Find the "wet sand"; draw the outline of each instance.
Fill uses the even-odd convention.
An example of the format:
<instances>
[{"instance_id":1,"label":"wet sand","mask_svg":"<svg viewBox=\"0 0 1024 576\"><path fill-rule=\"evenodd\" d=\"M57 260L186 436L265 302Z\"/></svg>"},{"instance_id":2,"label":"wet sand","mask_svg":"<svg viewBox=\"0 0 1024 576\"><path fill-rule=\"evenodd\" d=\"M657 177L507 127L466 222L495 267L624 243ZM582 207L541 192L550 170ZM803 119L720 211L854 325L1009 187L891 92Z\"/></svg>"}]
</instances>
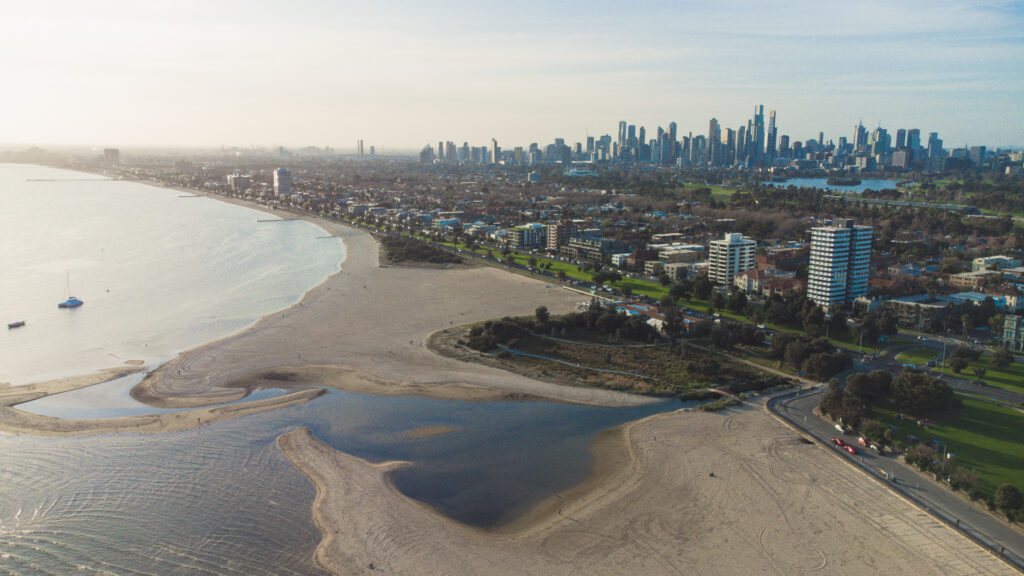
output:
<instances>
[{"instance_id":1,"label":"wet sand","mask_svg":"<svg viewBox=\"0 0 1024 576\"><path fill-rule=\"evenodd\" d=\"M305 389L275 397L256 400L225 406L205 407L177 412L116 418L74 419L50 417L19 410L16 405L50 395L74 390L119 378L141 371L140 367L126 367L100 371L94 374L20 386L0 385L0 432L15 434L29 434L38 436L59 437L114 433L159 433L180 431L256 413L304 403L325 393L323 389Z\"/></svg>"}]
</instances>

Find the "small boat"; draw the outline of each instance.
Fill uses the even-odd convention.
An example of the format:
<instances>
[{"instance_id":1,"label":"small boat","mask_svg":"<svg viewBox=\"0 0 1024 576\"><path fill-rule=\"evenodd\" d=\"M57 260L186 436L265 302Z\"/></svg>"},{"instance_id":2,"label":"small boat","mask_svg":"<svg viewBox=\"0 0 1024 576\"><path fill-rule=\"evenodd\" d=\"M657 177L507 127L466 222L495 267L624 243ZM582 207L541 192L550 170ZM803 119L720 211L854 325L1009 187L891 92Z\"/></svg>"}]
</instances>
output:
<instances>
[{"instance_id":1,"label":"small boat","mask_svg":"<svg viewBox=\"0 0 1024 576\"><path fill-rule=\"evenodd\" d=\"M58 308L64 309L67 308L75 308L80 306L85 303L81 300L71 295L70 294L70 279L68 274L66 293L68 297L65 301L58 304Z\"/></svg>"},{"instance_id":2,"label":"small boat","mask_svg":"<svg viewBox=\"0 0 1024 576\"><path fill-rule=\"evenodd\" d=\"M9 329L12 329L24 326L26 322L22 320L23 321L19 321L8 323L8 325L7 325Z\"/></svg>"}]
</instances>

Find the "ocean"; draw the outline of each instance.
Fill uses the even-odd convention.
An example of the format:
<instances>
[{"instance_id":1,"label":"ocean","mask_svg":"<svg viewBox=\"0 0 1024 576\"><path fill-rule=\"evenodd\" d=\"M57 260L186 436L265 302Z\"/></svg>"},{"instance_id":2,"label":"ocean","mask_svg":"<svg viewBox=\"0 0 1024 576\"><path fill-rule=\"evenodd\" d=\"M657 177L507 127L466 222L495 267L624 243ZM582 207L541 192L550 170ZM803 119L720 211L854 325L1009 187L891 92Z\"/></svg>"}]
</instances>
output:
<instances>
[{"instance_id":1,"label":"ocean","mask_svg":"<svg viewBox=\"0 0 1024 576\"><path fill-rule=\"evenodd\" d=\"M212 199L133 182L107 180L101 176L37 166L0 164L0 323L26 321L25 327L0 330L0 381L21 384L86 373L138 359L151 366L192 347L240 331L263 316L299 301L304 292L338 270L344 255L344 243L305 221L257 222L275 216ZM77 309L58 309L70 282L71 294L85 302Z\"/></svg>"}]
</instances>

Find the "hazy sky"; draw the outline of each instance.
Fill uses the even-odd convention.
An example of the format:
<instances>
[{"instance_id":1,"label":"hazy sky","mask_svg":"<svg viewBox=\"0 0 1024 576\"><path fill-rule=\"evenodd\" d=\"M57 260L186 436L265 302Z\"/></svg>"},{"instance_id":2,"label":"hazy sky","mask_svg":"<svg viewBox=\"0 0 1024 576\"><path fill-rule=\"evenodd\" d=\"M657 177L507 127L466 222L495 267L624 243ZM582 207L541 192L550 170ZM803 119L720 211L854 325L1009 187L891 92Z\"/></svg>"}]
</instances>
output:
<instances>
[{"instance_id":1,"label":"hazy sky","mask_svg":"<svg viewBox=\"0 0 1024 576\"><path fill-rule=\"evenodd\" d=\"M312 145L351 149L359 137L380 150L415 149L439 140L485 144L493 137L506 147L563 138L570 142L615 131L619 120L646 126L649 134L675 120L681 133L706 133L711 116L733 129L746 121L756 103L777 111L779 132L795 139L849 137L860 118L866 125L938 131L948 147L966 144L1024 145L1024 2L995 1L893 0L582 2L519 0L432 1L98 0L10 0L0 12L0 142L112 146L163 145Z\"/></svg>"}]
</instances>

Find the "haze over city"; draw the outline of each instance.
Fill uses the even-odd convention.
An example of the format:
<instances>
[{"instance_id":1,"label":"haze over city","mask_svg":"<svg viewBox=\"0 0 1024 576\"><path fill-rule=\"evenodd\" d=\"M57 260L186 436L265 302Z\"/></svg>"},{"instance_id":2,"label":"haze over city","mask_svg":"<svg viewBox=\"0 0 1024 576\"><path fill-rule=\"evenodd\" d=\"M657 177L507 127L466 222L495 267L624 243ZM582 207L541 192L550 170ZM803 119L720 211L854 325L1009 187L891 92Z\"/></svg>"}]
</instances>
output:
<instances>
[{"instance_id":1,"label":"haze over city","mask_svg":"<svg viewBox=\"0 0 1024 576\"><path fill-rule=\"evenodd\" d=\"M131 2L114 0L87 4L65 1L7 6L0 27L0 58L6 105L0 108L0 141L11 144L123 146L331 146L345 152L360 138L382 153L416 150L438 139L516 145L614 133L620 119L652 128L676 121L681 132L704 132L712 116L725 126L740 126L756 103L778 110L780 130L799 138L849 136L855 123L938 131L949 145L1021 146L1024 38L1024 6L1019 2L759 2L622 4L609 2L540 3L533 0L495 5L431 2L338 3L306 0L286 5L267 2Z\"/></svg>"}]
</instances>

